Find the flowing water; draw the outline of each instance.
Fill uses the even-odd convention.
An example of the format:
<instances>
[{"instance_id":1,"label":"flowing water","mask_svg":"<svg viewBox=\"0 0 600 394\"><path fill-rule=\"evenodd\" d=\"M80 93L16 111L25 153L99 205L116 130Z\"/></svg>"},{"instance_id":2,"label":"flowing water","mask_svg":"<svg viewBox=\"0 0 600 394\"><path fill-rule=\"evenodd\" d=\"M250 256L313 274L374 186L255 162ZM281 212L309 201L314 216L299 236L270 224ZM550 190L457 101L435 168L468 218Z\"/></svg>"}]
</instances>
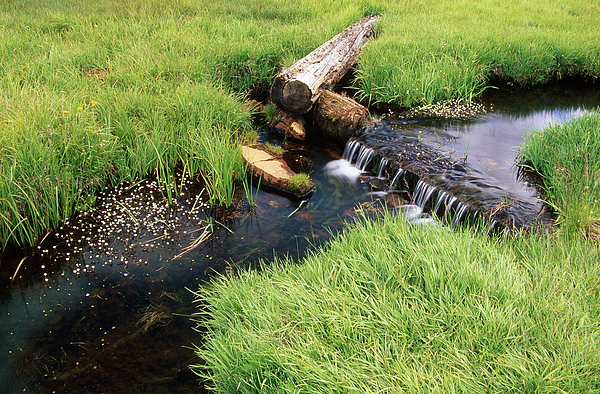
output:
<instances>
[{"instance_id":1,"label":"flowing water","mask_svg":"<svg viewBox=\"0 0 600 394\"><path fill-rule=\"evenodd\" d=\"M298 169L309 170L318 188L308 200L299 200L252 188L257 206L251 207L242 199L229 211L213 211L205 202L201 182L182 182L171 205L165 203L157 183L151 180L135 185L123 185L100 192L96 208L69 221L67 225L51 233L39 247L29 253L6 250L0 262L0 392L72 393L103 392L120 393L199 392L198 380L187 367L197 362L190 344L201 344L201 334L194 330L188 316L195 311L192 292L216 274L222 274L236 266L256 266L261 258L270 261L276 256L287 256L298 260L338 232L355 214L355 208L369 210L380 200L416 224L441 225L431 217L443 210L452 211L444 225L456 226L474 208L491 205L501 198L520 208L511 214L537 216L543 209L535 188L517 178L514 164L525 133L536 132L549 123L561 122L600 105L600 91L589 86L579 91L565 86L514 93L491 91L484 98L489 112L472 120L455 121L388 119L364 132L343 149L317 140L306 145L282 143L289 151L286 158ZM404 149L413 143L429 147L454 165L451 171L429 174L412 167L410 162L400 166L393 149Z\"/></svg>"}]
</instances>

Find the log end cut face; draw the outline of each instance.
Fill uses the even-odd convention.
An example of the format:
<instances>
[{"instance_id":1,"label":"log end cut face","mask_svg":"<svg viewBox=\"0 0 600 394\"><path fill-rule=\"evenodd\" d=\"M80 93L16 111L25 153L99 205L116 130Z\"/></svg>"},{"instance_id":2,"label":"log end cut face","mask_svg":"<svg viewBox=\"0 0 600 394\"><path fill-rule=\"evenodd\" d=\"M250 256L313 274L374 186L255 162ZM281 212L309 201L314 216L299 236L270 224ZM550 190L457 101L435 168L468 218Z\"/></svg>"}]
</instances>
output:
<instances>
[{"instance_id":1,"label":"log end cut face","mask_svg":"<svg viewBox=\"0 0 600 394\"><path fill-rule=\"evenodd\" d=\"M271 98L283 111L294 114L301 114L309 111L313 103L312 97L313 93L307 84L299 80L291 80L287 81L283 78L277 77L272 85L271 94Z\"/></svg>"}]
</instances>

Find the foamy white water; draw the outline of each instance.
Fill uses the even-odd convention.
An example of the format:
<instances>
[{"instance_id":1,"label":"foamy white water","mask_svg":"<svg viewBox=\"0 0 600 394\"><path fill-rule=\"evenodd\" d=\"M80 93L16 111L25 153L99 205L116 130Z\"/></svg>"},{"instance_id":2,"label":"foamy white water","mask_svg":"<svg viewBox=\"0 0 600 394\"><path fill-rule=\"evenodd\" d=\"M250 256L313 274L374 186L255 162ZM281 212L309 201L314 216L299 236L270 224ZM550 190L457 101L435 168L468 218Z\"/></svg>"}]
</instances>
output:
<instances>
[{"instance_id":1,"label":"foamy white water","mask_svg":"<svg viewBox=\"0 0 600 394\"><path fill-rule=\"evenodd\" d=\"M330 162L325 166L325 170L328 176L340 179L346 179L352 182L355 183L362 172L361 170L351 165L348 161L344 159L336 160Z\"/></svg>"}]
</instances>

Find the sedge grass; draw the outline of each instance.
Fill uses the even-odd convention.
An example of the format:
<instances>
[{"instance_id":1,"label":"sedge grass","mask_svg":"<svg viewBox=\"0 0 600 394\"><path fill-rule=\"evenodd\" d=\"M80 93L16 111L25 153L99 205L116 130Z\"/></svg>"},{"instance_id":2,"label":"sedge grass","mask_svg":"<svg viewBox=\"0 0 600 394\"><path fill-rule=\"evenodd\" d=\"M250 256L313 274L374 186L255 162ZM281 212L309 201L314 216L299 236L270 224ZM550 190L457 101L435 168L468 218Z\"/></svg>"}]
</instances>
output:
<instances>
[{"instance_id":1,"label":"sedge grass","mask_svg":"<svg viewBox=\"0 0 600 394\"><path fill-rule=\"evenodd\" d=\"M196 350L204 364L192 368L220 393L322 393L343 391L348 393L413 392L594 392L600 388L600 347L599 250L581 239L572 243L558 242L549 235L506 243L469 230L455 232L439 228L411 228L403 218L388 215L378 219L359 222L324 248L304 259L301 264L280 260L262 267L262 272L244 271L233 277L223 277L197 294L205 308L195 318L208 329L205 343Z\"/></svg>"},{"instance_id":2,"label":"sedge grass","mask_svg":"<svg viewBox=\"0 0 600 394\"><path fill-rule=\"evenodd\" d=\"M581 233L599 241L600 234L597 230L600 220L600 115L596 113L587 113L564 124L548 127L542 132L530 134L525 140L522 152L522 165L531 168L543 177L543 188L546 201L557 213L561 231L570 237Z\"/></svg>"},{"instance_id":3,"label":"sedge grass","mask_svg":"<svg viewBox=\"0 0 600 394\"><path fill-rule=\"evenodd\" d=\"M358 81L359 96L370 101L395 102L405 106L428 105L452 99L470 100L482 92L490 80L500 79L506 83L521 85L537 84L573 75L580 75L591 79L598 78L600 71L597 56L600 51L598 35L593 26L598 23L600 3L580 1L552 2L545 1L523 2L510 0L503 2L487 0L474 3L466 0L452 1L415 1L406 2L401 5L386 7L378 27L379 37L368 45L361 57Z\"/></svg>"}]
</instances>

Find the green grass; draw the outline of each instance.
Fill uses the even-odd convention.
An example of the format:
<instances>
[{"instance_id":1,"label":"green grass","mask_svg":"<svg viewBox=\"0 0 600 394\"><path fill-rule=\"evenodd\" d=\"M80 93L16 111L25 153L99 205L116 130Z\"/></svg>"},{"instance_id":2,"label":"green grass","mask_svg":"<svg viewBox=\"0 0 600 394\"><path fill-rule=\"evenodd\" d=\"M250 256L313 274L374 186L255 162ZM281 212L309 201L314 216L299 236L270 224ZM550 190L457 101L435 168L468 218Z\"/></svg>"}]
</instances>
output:
<instances>
[{"instance_id":1,"label":"green grass","mask_svg":"<svg viewBox=\"0 0 600 394\"><path fill-rule=\"evenodd\" d=\"M178 164L187 176L203 176L215 203L230 204L236 183L244 176L238 145L250 127L250 110L242 106L244 91L257 84L270 83L280 68L288 66L367 13L382 13L376 37L363 51L354 88L361 99L415 106L453 99L472 100L494 79L517 85L541 83L575 74L592 80L600 75L600 3L593 1L454 1L412 0L397 3L380 0L284 1L133 0L63 1L0 1L0 244L32 245L74 213L93 204L95 191L105 185L157 175L168 199L178 186L172 170ZM400 219L391 216L359 223L299 265L280 261L258 272L243 272L240 279L226 278L201 292L207 306L208 340L199 354L207 364L202 373L222 392L495 392L599 392L599 249L583 238L595 229L598 187L596 132L597 117L550 133L562 134L546 163L531 165L546 177L546 196L558 211L563 232L510 241L490 239L472 230L456 232L410 228ZM532 164L550 142L543 141L537 154L533 142L524 149ZM569 141L569 127L580 127L579 140Z\"/></svg>"},{"instance_id":2,"label":"green grass","mask_svg":"<svg viewBox=\"0 0 600 394\"><path fill-rule=\"evenodd\" d=\"M600 114L586 114L568 123L547 128L542 133L533 133L525 140L521 160L525 166L542 175L545 200L556 211L561 229L567 236L584 235L596 240L600 239Z\"/></svg>"},{"instance_id":3,"label":"green grass","mask_svg":"<svg viewBox=\"0 0 600 394\"><path fill-rule=\"evenodd\" d=\"M281 63L294 61L361 14L356 8L340 13L327 25L312 26L318 7L318 2L307 2L304 10L277 2L241 2L175 1L167 2L131 0L127 1L102 0L94 3L41 1L21 1L0 3L0 187L0 248L11 242L21 245L35 245L50 229L58 226L75 212L93 205L95 191L106 185L156 175L164 186L165 198L171 198L177 183L172 170L178 164L187 176L202 176L206 181L213 203L231 204L234 190L244 174L238 145L251 125L250 110L242 106L241 93L253 85L273 79Z\"/></svg>"},{"instance_id":4,"label":"green grass","mask_svg":"<svg viewBox=\"0 0 600 394\"><path fill-rule=\"evenodd\" d=\"M373 101L390 101L409 106L430 104L455 98L471 99L479 94L491 79L499 78L509 83L526 85L540 83L578 73L586 77L597 78L600 71L598 57L600 46L597 33L593 27L598 23L600 3L574 0L562 2L539 1L527 2L511 0L505 1L485 0L474 3L466 0L451 1L414 0L386 8L379 26L380 36L369 45L361 59L360 77L360 96Z\"/></svg>"},{"instance_id":5,"label":"green grass","mask_svg":"<svg viewBox=\"0 0 600 394\"><path fill-rule=\"evenodd\" d=\"M306 193L310 191L315 186L311 179L309 175L305 173L299 173L292 176L288 179L288 184L287 189L293 193L301 195Z\"/></svg>"},{"instance_id":6,"label":"green grass","mask_svg":"<svg viewBox=\"0 0 600 394\"><path fill-rule=\"evenodd\" d=\"M205 364L192 367L219 393L344 393L459 392L479 393L498 392L593 392L600 391L600 251L580 239L567 243L548 235L514 241L493 239L472 230L455 232L438 228L412 228L401 218L387 215L378 219L358 222L326 247L297 264L289 261L279 261L263 267L261 272L247 271L235 277L223 277L197 293L205 308L195 317L201 325L208 327L204 344L196 350Z\"/></svg>"},{"instance_id":7,"label":"green grass","mask_svg":"<svg viewBox=\"0 0 600 394\"><path fill-rule=\"evenodd\" d=\"M167 199L176 183L171 171L176 164L183 167L187 176L201 174L208 181L213 203L228 204L243 172L236 145L250 127L250 110L241 106L244 91L258 84L269 84L282 67L288 66L367 13L382 13L376 39L365 48L354 84L358 95L366 100L421 105L454 98L468 100L480 93L494 74L514 84L538 83L576 73L594 79L600 74L600 45L595 28L600 20L599 4L583 0L518 2L412 1L397 4L379 0L338 0L324 3L316 0L295 2L243 0L239 1L173 0L166 2L134 0L101 0L93 2L20 0L0 2L0 175L0 247L10 242L30 246L76 211L91 206L96 188L124 180L133 181L155 173L162 181Z\"/></svg>"},{"instance_id":8,"label":"green grass","mask_svg":"<svg viewBox=\"0 0 600 394\"><path fill-rule=\"evenodd\" d=\"M265 145L265 146L269 152L277 156L281 156L284 152L284 150L282 146L278 145L276 145L270 142L266 142Z\"/></svg>"}]
</instances>

